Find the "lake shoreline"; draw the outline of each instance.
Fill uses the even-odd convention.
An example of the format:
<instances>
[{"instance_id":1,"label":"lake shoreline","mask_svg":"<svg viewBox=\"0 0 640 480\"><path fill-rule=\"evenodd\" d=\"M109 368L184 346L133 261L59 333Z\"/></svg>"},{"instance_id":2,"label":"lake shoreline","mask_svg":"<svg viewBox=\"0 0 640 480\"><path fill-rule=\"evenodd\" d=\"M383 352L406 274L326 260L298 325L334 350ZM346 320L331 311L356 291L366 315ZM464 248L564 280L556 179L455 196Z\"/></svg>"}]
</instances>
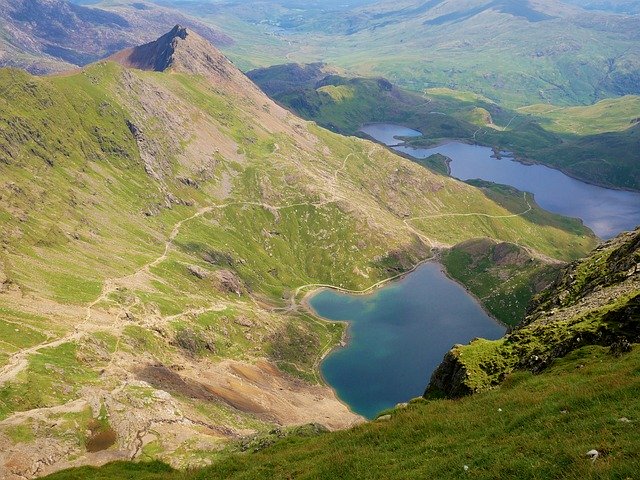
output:
<instances>
[{"instance_id":1,"label":"lake shoreline","mask_svg":"<svg viewBox=\"0 0 640 480\"><path fill-rule=\"evenodd\" d=\"M420 132L400 125L380 123L362 126L361 133L375 139L382 145L395 145L390 147L393 152L416 163L424 165L429 163L420 161L438 153L453 160L446 165L449 177L465 182L475 179L510 186L520 191L535 194L537 204L544 210L565 217L581 219L583 224L591 230L601 239L612 238L622 231L632 230L640 224L640 192L618 187L613 188L578 178L563 170L521 157L508 150L485 146L477 142L470 143L466 140L442 139L423 149L411 143L421 138ZM445 169L438 163L439 175L445 175ZM403 144L401 139L407 139Z\"/></svg>"},{"instance_id":2,"label":"lake shoreline","mask_svg":"<svg viewBox=\"0 0 640 480\"><path fill-rule=\"evenodd\" d=\"M406 141L391 145L379 140L362 130L358 130L358 133L363 134L364 138L384 146L390 149L404 157L415 161L417 158L403 152L398 152L394 147L400 147L420 149L428 149L437 148L455 142L491 148L494 152L499 151L495 145L479 142L475 140L466 138L444 138L432 143L415 145L407 142ZM566 170L559 166L550 165L528 157L519 155L511 151L508 152L512 155L508 159L515 161L524 165L540 165L560 172L573 179L589 185L606 189L624 192L640 193L640 189L635 189L597 182L593 180L580 177L571 172ZM389 124L386 122L372 122L361 126L360 128L371 125L384 125ZM396 124L401 127L419 131L417 128L404 125ZM500 156L496 155L496 159L501 160ZM449 177L451 175L449 170Z\"/></svg>"},{"instance_id":3,"label":"lake shoreline","mask_svg":"<svg viewBox=\"0 0 640 480\"><path fill-rule=\"evenodd\" d=\"M415 272L419 267L429 264L436 265L439 273L450 282L462 288L473 304L480 308L491 322L505 331L499 338L508 332L511 327L496 318L468 288L448 274L444 265L441 261L441 251L437 250L433 256L418 263L409 270L388 281L375 286L375 288L362 292L346 293L344 289L332 288L328 286L315 288L306 293L299 303L307 313L325 322L334 324L339 323L345 325L340 341L328 346L321 354L316 362L315 369L324 384L332 389L341 403L354 413L369 418L364 414L356 412L346 401L340 398L338 385L332 385L325 376L321 367L323 362L331 355L341 349L348 348L353 339L352 330L353 320L343 319L332 319L322 315L314 309L310 302L313 297L324 290L329 290L351 296L368 296L377 294L379 290L392 284L403 280ZM428 383L429 371L425 371L424 389ZM454 346L455 342L447 346L447 351ZM403 399L407 402L414 397ZM370 418L375 420L375 415Z\"/></svg>"}]
</instances>

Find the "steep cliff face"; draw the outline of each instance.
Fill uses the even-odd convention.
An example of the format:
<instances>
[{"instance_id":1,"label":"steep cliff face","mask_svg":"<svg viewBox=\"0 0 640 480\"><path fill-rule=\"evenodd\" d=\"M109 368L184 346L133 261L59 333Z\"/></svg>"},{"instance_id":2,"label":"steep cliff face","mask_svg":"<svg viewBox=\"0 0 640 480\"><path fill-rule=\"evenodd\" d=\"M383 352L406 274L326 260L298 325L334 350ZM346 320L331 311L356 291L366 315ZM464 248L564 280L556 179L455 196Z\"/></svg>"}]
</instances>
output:
<instances>
[{"instance_id":1,"label":"steep cliff face","mask_svg":"<svg viewBox=\"0 0 640 480\"><path fill-rule=\"evenodd\" d=\"M478 339L465 346L457 345L446 355L442 363L433 374L425 395L441 394L456 397L478 392L500 383L514 369L528 369L535 372L542 371L557 358L585 345L609 345L613 354L621 354L630 349L630 344L640 340L640 228L600 245L588 257L570 264L556 281L532 301L525 319L519 327L502 339L495 341Z\"/></svg>"}]
</instances>

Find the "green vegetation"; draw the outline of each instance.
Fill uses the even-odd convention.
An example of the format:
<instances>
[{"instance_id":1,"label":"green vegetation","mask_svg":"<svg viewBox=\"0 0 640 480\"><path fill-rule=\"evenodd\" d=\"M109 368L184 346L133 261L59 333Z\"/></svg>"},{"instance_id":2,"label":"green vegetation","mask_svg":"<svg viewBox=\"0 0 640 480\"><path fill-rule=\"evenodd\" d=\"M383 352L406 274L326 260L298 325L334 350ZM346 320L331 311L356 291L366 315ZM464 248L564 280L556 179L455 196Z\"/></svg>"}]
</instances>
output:
<instances>
[{"instance_id":1,"label":"green vegetation","mask_svg":"<svg viewBox=\"0 0 640 480\"><path fill-rule=\"evenodd\" d=\"M628 33L634 21L632 17L574 8L559 7L549 0L534 4L511 0L497 4L483 0L462 3L424 2L419 5L378 2L364 6L358 3L328 5L324 2L266 1L250 8L241 3L219 4L216 9L208 9L197 3L188 2L179 6L234 37L235 44L225 47L225 52L245 70L287 62L306 63L324 61L361 75L386 77L404 88L420 92L429 87L443 87L475 92L510 107L543 103L562 105L587 105L608 97L639 93L637 84L639 60L635 47L637 39Z\"/></svg>"},{"instance_id":2,"label":"green vegetation","mask_svg":"<svg viewBox=\"0 0 640 480\"><path fill-rule=\"evenodd\" d=\"M639 122L638 117L640 110L640 96L629 95L620 98L606 99L589 106L563 107L541 104L519 108L517 112L534 116L542 119L542 123L547 130L559 133L573 134L578 136L593 135L609 132L618 132L626 130L632 125Z\"/></svg>"},{"instance_id":3,"label":"green vegetation","mask_svg":"<svg viewBox=\"0 0 640 480\"><path fill-rule=\"evenodd\" d=\"M481 302L494 317L509 325L514 326L524 319L526 310L533 296L553 281L558 271L558 267L532 257L527 251L513 244L497 243L487 239L479 239L465 242L454 247L443 255L442 262L450 276L468 288Z\"/></svg>"},{"instance_id":4,"label":"green vegetation","mask_svg":"<svg viewBox=\"0 0 640 480\"><path fill-rule=\"evenodd\" d=\"M17 382L3 385L0 389L0 419L4 419L13 412L46 407L76 398L81 386L96 382L98 377L92 368L97 368L104 363L104 359L93 358L96 362L89 366L89 351L83 362L79 358L78 346L73 343L65 343L60 346L41 350L39 354L30 358L28 368L20 374Z\"/></svg>"},{"instance_id":5,"label":"green vegetation","mask_svg":"<svg viewBox=\"0 0 640 480\"><path fill-rule=\"evenodd\" d=\"M634 424L640 405L637 393L640 380L640 351L637 346L632 352L615 359L602 347L584 347L557 361L542 375L520 372L511 374L500 387L485 393L458 400L413 401L408 407L394 411L390 420L373 422L345 431L323 434L313 438L288 437L257 453L233 454L206 469L186 472L176 471L157 463L146 464L114 463L98 469L87 467L58 473L45 478L52 480L64 480L81 477L87 480L142 478L152 480L173 480L227 478L232 479L313 478L461 478L468 474L480 479L594 478L633 478L640 466L636 453L640 437ZM601 452L601 456L592 462L585 454L593 448Z\"/></svg>"},{"instance_id":6,"label":"green vegetation","mask_svg":"<svg viewBox=\"0 0 640 480\"><path fill-rule=\"evenodd\" d=\"M362 135L358 131L363 124L379 122L398 123L418 130L424 135L407 139L407 143L417 146L429 146L447 139L458 139L513 152L519 159L545 164L591 183L640 190L640 171L637 160L637 146L640 139L639 113L640 97L634 96L603 100L591 106L577 107L556 107L552 105L537 105L511 110L480 95L443 88L426 89L421 95L394 86L384 79L360 77L350 78L336 74L328 67L321 64L301 65L288 64L252 71L247 74L275 100L300 115L332 130L351 135ZM418 160L421 165L440 173L447 173L442 158ZM348 89L349 95L329 95L327 91L340 91Z\"/></svg>"},{"instance_id":7,"label":"green vegetation","mask_svg":"<svg viewBox=\"0 0 640 480\"><path fill-rule=\"evenodd\" d=\"M319 398L348 416L319 379L318 359L341 339L344 326L330 324L304 313L294 297L305 285L326 284L361 290L409 268L432 255L431 244L453 244L481 236L517 243L556 259L572 260L585 254L597 241L586 228L533 207L520 192L467 184L432 172L361 138L346 138L285 114L250 84L211 81L208 76L128 70L107 61L65 76L37 78L12 70L0 70L0 177L0 229L3 243L0 286L0 331L8 334L0 345L0 419L21 420L20 412L38 408L37 439L49 434L68 458L81 458L88 448L133 448L133 430L156 437L140 449L144 454L184 464L203 461L203 454L247 430L268 431L273 420L287 424L301 418L299 398ZM160 425L180 425L186 434L161 438L147 419L157 417ZM72 412L59 424L56 410L86 396L91 406ZM281 402L255 403L255 391L283 399L283 412L272 412ZM321 95L349 102L349 88L329 89ZM28 440L27 430L15 430L12 437ZM320 409L307 419L326 418Z\"/></svg>"},{"instance_id":8,"label":"green vegetation","mask_svg":"<svg viewBox=\"0 0 640 480\"><path fill-rule=\"evenodd\" d=\"M136 475L155 480L295 478L460 478L464 477L529 479L546 478L633 478L640 465L636 452L640 441L635 416L640 409L640 355L638 323L640 319L640 294L637 266L640 255L640 229L604 243L587 258L572 263L554 283L534 300L524 324L497 341L478 339L465 346L456 346L434 373L425 396L382 413L377 420L331 434L313 426L287 432L277 430L240 441L211 456L211 465L202 469L175 470L158 463L113 463L97 469L87 467L60 472L45 478L63 480L80 477L90 480L131 478ZM513 245L477 240L457 247L450 254L455 260L472 258L477 270L489 254L500 267L528 264L525 251ZM588 453L596 449L595 458Z\"/></svg>"},{"instance_id":9,"label":"green vegetation","mask_svg":"<svg viewBox=\"0 0 640 480\"><path fill-rule=\"evenodd\" d=\"M478 339L465 346L457 346L449 352L443 363L434 373L428 392L437 394L443 392L452 397L485 390L499 384L513 369L526 368L540 371L560 357L583 345L596 344L624 346L637 340L640 315L640 291L637 281L637 261L640 257L639 249L640 229L603 244L588 257L573 263L548 288L535 297L529 307L527 316L519 327L501 339L494 341ZM456 255L448 260L457 268ZM453 376L453 371L461 371L465 374Z\"/></svg>"}]
</instances>

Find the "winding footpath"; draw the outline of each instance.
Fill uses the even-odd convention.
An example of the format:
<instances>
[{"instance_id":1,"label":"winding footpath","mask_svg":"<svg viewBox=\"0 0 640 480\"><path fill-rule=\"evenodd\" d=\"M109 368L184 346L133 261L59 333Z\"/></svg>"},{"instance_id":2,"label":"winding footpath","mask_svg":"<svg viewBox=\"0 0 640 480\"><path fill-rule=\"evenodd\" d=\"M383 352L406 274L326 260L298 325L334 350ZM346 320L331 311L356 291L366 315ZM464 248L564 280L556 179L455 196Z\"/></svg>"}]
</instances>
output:
<instances>
[{"instance_id":1,"label":"winding footpath","mask_svg":"<svg viewBox=\"0 0 640 480\"><path fill-rule=\"evenodd\" d=\"M255 206L264 208L270 211L275 211L302 206L312 206L318 208L338 201L342 198L338 193L338 177L346 169L348 160L354 153L345 156L341 166L334 171L331 186L331 198L320 202L306 202L276 206L261 202L229 202L200 208L192 215L177 222L173 227L166 241L162 254L150 262L142 266L132 273L124 276L105 279L100 295L86 307L86 313L82 322L76 325L73 332L63 337L24 349L14 354L0 370L0 386L13 379L28 366L28 357L46 348L54 348L68 342L78 340L87 334L106 329L120 330L123 322L122 315L115 315L116 321L109 325L94 321L93 312L96 306L104 301L122 285L140 275L149 274L151 269L166 260L183 225L210 212L232 206ZM299 309L297 299L304 290L326 288L349 294L365 294L414 271L420 264L409 270L379 281L362 290L352 290L329 284L309 284L298 286L290 297L288 306L272 309L284 313L292 313ZM501 219L521 216L531 211L532 207L525 191L524 199L529 207L521 213L506 215L493 215L482 213L450 213L419 216L404 219L403 223L407 229L429 245L433 249L446 247L446 245L438 243L410 224L411 221L431 218L476 216ZM208 309L199 309L193 311L207 311L219 307L212 307ZM188 312L184 312L175 316L176 318ZM370 149L369 156L374 151Z\"/></svg>"}]
</instances>

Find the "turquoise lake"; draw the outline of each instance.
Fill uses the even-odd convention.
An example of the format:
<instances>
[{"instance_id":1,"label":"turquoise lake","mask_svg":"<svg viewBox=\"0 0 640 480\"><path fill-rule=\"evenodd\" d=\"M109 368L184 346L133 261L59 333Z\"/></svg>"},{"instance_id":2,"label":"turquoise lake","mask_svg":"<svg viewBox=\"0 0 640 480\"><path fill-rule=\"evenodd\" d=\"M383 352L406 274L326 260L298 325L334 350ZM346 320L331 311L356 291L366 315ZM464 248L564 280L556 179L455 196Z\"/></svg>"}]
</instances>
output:
<instances>
[{"instance_id":1,"label":"turquoise lake","mask_svg":"<svg viewBox=\"0 0 640 480\"><path fill-rule=\"evenodd\" d=\"M422 265L409 275L368 295L350 295L324 289L310 298L309 303L318 315L330 320L349 321L349 339L347 345L332 352L322 363L321 371L325 379L336 391L340 399L350 406L353 411L371 419L382 410L423 394L431 374L448 350L456 343L466 343L476 337L498 339L505 333L505 327L493 320L461 286L448 278L437 263L430 262Z\"/></svg>"}]
</instances>

